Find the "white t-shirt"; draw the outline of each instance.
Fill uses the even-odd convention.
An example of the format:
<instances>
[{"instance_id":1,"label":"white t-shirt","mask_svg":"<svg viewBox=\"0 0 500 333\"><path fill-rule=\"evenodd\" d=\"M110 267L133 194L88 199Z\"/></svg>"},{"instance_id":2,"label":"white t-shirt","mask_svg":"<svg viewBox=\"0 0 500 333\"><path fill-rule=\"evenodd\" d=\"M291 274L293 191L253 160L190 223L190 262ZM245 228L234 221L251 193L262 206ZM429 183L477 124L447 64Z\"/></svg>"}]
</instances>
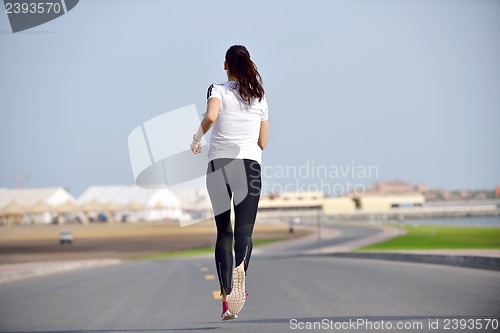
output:
<instances>
[{"instance_id":1,"label":"white t-shirt","mask_svg":"<svg viewBox=\"0 0 500 333\"><path fill-rule=\"evenodd\" d=\"M210 139L210 144L208 154L208 160L210 161L217 158L250 159L262 164L261 158L262 151L258 144L261 122L268 120L268 108L265 95L259 103L258 98L253 98L250 105L241 98L235 85L236 81L227 81L221 84L212 84L209 88L207 94L207 100L211 98L216 98L220 99L221 103L217 119L214 123Z\"/></svg>"}]
</instances>

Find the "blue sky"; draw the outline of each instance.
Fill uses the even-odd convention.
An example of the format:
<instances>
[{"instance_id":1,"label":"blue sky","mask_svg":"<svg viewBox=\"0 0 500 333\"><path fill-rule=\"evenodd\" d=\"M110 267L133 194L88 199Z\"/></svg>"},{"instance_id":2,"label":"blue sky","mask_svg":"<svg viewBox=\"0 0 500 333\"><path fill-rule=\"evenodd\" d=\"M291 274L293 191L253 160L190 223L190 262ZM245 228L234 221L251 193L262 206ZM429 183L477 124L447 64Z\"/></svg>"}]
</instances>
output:
<instances>
[{"instance_id":1,"label":"blue sky","mask_svg":"<svg viewBox=\"0 0 500 333\"><path fill-rule=\"evenodd\" d=\"M262 75L269 105L270 137L263 158L264 165L274 169L290 166L319 165L330 167L377 167L378 175L354 180L359 183L395 179L427 183L430 187L459 188L491 188L500 183L500 155L498 151L500 114L500 2L492 0L390 1L237 1L85 0L60 18L24 32L12 34L5 12L0 14L0 187L15 187L17 174L30 174L24 185L30 187L65 186L76 196L91 185L130 184L134 182L128 156L127 137L136 126L157 115L190 104L196 104L200 114L204 111L206 91L209 84L226 80L222 65L226 49L233 44L246 44ZM267 178L267 183L288 183L292 179ZM188 147L192 133L186 133L183 139ZM346 179L329 179L331 183Z\"/></svg>"}]
</instances>

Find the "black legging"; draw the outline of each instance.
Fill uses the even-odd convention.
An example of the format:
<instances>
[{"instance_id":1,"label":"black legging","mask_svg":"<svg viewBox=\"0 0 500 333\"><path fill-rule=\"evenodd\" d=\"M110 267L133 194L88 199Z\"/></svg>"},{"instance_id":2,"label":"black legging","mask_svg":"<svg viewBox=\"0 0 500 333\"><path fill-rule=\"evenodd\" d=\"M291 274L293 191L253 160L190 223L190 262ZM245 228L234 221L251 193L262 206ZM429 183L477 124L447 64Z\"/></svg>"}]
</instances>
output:
<instances>
[{"instance_id":1,"label":"black legging","mask_svg":"<svg viewBox=\"0 0 500 333\"><path fill-rule=\"evenodd\" d=\"M217 229L217 238L215 250L215 261L222 295L223 287L227 295L231 293L232 285L233 255L232 249L233 233L230 217L231 213L231 198L234 202L235 219L234 242L234 249L237 267L244 261L245 273L248 267L252 250L252 236L261 189L261 168L259 163L253 160L245 159L213 159L209 164L207 170L207 188L214 212Z\"/></svg>"}]
</instances>

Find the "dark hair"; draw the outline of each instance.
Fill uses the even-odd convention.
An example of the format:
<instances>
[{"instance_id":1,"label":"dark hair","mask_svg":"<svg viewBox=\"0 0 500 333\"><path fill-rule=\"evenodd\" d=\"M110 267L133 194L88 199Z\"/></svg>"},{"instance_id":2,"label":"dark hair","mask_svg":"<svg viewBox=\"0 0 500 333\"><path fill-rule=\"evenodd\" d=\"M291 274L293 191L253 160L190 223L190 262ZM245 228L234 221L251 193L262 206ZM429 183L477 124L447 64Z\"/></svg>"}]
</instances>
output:
<instances>
[{"instance_id":1,"label":"dark hair","mask_svg":"<svg viewBox=\"0 0 500 333\"><path fill-rule=\"evenodd\" d=\"M241 45L232 45L227 51L225 57L229 72L232 75L236 78L238 86L238 91L243 100L250 104L252 98L258 98L260 102L264 96L264 90L262 86L262 79L258 71L256 66L250 58L250 55L247 49Z\"/></svg>"}]
</instances>

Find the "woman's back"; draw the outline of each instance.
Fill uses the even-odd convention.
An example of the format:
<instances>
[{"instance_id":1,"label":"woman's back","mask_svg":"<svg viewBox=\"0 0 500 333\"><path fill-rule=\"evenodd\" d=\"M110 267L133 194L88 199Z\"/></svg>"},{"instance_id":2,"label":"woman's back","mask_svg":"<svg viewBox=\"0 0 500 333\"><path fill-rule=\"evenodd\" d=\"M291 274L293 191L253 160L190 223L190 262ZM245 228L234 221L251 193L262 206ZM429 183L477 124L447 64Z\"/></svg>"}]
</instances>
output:
<instances>
[{"instance_id":1,"label":"woman's back","mask_svg":"<svg viewBox=\"0 0 500 333\"><path fill-rule=\"evenodd\" d=\"M268 108L265 96L260 100L257 98L252 98L250 104L242 99L238 92L237 81L227 81L221 84L214 84L209 87L207 95L208 99L213 98L218 98L221 102L218 117L214 124L210 140L210 145L208 155L209 161L218 158L227 158L250 159L261 163L262 150L258 145L259 134L262 121L268 120Z\"/></svg>"}]
</instances>

